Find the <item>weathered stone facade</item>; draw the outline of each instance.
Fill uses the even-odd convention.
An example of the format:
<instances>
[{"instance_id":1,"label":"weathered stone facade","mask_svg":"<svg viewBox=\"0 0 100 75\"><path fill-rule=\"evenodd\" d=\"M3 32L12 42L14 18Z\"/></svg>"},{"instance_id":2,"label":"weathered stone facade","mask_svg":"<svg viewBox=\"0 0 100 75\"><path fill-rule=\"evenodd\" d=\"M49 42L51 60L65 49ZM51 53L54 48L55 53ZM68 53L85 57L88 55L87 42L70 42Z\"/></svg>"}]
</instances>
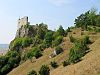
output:
<instances>
[{"instance_id":1,"label":"weathered stone facade","mask_svg":"<svg viewBox=\"0 0 100 75\"><path fill-rule=\"evenodd\" d=\"M19 18L18 21L18 29L22 27L20 26L28 25L29 24L28 19L28 17L26 16L22 18Z\"/></svg>"}]
</instances>

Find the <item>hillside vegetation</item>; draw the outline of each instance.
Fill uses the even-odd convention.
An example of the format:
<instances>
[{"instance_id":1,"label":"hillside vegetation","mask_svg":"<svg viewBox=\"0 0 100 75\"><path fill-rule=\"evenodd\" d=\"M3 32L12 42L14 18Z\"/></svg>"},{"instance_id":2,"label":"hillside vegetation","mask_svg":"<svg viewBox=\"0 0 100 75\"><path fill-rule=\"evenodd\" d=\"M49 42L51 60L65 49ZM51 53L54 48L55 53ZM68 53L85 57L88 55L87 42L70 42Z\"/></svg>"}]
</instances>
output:
<instances>
[{"instance_id":1,"label":"hillside vegetation","mask_svg":"<svg viewBox=\"0 0 100 75\"><path fill-rule=\"evenodd\" d=\"M11 75L95 75L100 74L100 65L99 67L100 58L99 60L100 55L99 51L100 39L100 14L97 14L95 9L92 9L82 14L75 19L75 26L71 27L68 27L65 31L61 24L58 29L54 31L53 30L49 30L47 25L43 23L34 25L27 25L23 26L17 30L16 36L14 40L12 40L9 47L10 51L4 56L0 56L0 75L6 75L4 74Z\"/></svg>"}]
</instances>

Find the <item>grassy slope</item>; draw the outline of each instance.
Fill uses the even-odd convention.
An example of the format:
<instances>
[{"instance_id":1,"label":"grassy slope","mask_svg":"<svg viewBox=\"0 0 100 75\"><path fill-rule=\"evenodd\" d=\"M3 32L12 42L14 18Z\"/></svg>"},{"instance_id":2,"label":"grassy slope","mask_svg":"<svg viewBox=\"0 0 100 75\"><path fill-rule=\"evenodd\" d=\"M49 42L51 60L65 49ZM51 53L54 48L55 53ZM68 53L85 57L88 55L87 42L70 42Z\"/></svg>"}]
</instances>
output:
<instances>
[{"instance_id":1,"label":"grassy slope","mask_svg":"<svg viewBox=\"0 0 100 75\"><path fill-rule=\"evenodd\" d=\"M49 48L45 50L44 51L43 56L38 59L33 59L34 62L32 63L31 64L30 60L28 60L24 63L19 66L11 71L8 75L27 75L27 73L33 69L37 71L40 69L41 65L46 64L50 66L50 62L53 60L57 61L60 66L62 64L62 60L63 62L66 58L67 59L69 51L69 50L72 46L72 43L70 43L69 38L65 37L64 40L65 41L61 44L62 48L63 46L64 52L55 57L50 59L49 56L53 51L54 49L53 48ZM49 68L52 70L53 70L51 67Z\"/></svg>"},{"instance_id":2,"label":"grassy slope","mask_svg":"<svg viewBox=\"0 0 100 75\"><path fill-rule=\"evenodd\" d=\"M82 61L78 63L73 65L73 64L66 67L64 67L60 66L60 67L52 71L51 70L51 75L100 75L100 39L96 40L90 47L90 48L92 51L87 54L85 54L87 55L83 57L83 61Z\"/></svg>"},{"instance_id":3,"label":"grassy slope","mask_svg":"<svg viewBox=\"0 0 100 75\"><path fill-rule=\"evenodd\" d=\"M57 62L60 66L56 69L55 70L50 67L51 71L51 75L98 75L98 74L100 71L100 58L99 60L100 56L100 50L99 52L100 45L99 47L100 43L100 39L99 40L96 39L100 38L100 35L100 34L89 34L91 40L93 41L97 40L97 41L90 46L90 47L92 51L90 52L83 58L84 60L76 64L67 66L68 67L63 67L61 62L66 59L68 58L69 49L72 47L72 42L71 44L68 37L66 37L65 36L64 41L61 45L64 50L65 51L61 54L55 57L56 58L49 59L49 55L53 52L54 49L53 48L49 48L45 50L42 57L36 60L37 59L33 59L34 63L32 63L28 60L24 63L19 66L11 71L8 75L27 75L28 72L33 69L37 71L39 70L41 65L43 64L47 64L47 65L51 66L48 64L51 63L49 62L53 60L57 61ZM83 36L81 36L81 30L79 29L75 29L77 30L72 30L74 31L69 34L69 35L71 34L75 37L79 38ZM89 35L88 34L87 31L85 34Z\"/></svg>"}]
</instances>

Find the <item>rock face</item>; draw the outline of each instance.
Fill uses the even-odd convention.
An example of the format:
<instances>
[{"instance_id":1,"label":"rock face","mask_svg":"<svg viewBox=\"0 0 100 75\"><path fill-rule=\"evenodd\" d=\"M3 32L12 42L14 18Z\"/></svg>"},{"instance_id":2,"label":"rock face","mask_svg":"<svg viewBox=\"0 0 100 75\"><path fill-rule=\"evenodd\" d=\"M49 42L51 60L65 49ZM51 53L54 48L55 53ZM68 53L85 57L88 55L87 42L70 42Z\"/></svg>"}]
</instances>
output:
<instances>
[{"instance_id":1,"label":"rock face","mask_svg":"<svg viewBox=\"0 0 100 75\"><path fill-rule=\"evenodd\" d=\"M16 38L25 37L34 37L36 33L36 29L37 30L35 25L27 25L23 26L17 30L16 35L15 39Z\"/></svg>"}]
</instances>

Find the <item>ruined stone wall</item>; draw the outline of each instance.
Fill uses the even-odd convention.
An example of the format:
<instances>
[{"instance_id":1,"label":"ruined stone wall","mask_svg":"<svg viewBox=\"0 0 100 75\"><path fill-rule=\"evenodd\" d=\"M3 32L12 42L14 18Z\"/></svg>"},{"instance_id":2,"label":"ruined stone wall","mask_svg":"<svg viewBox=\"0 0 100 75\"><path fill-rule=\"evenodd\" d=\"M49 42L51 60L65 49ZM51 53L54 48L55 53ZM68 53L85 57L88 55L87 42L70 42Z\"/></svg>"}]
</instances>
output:
<instances>
[{"instance_id":1,"label":"ruined stone wall","mask_svg":"<svg viewBox=\"0 0 100 75\"><path fill-rule=\"evenodd\" d=\"M18 19L18 29L22 27L21 26L27 25L29 22L28 21L28 17L26 16L20 19Z\"/></svg>"}]
</instances>

